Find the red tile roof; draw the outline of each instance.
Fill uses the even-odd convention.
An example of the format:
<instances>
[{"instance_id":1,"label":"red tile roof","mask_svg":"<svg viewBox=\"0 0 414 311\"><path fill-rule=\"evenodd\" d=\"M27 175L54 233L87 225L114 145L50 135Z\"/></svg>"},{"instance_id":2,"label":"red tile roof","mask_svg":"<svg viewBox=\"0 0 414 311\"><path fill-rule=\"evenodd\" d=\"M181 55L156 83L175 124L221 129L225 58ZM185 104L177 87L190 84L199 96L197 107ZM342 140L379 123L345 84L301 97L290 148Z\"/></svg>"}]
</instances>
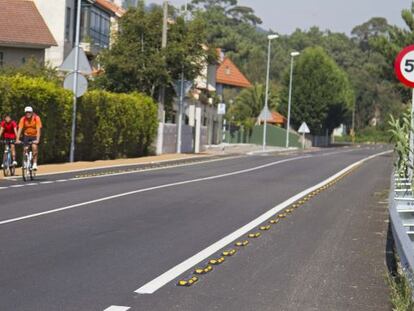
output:
<instances>
[{"instance_id":1,"label":"red tile roof","mask_svg":"<svg viewBox=\"0 0 414 311\"><path fill-rule=\"evenodd\" d=\"M32 1L16 0L0 0L0 45L5 46L30 47L37 48L45 48L58 45L35 5Z\"/></svg>"},{"instance_id":2,"label":"red tile roof","mask_svg":"<svg viewBox=\"0 0 414 311\"><path fill-rule=\"evenodd\" d=\"M287 121L286 117L285 117L279 113L275 111L272 111L271 116L271 120L269 120L269 123L274 124L278 124L282 125Z\"/></svg>"},{"instance_id":3,"label":"red tile roof","mask_svg":"<svg viewBox=\"0 0 414 311\"><path fill-rule=\"evenodd\" d=\"M96 0L96 3L106 9L120 17L125 13L125 10L109 0Z\"/></svg>"},{"instance_id":4,"label":"red tile roof","mask_svg":"<svg viewBox=\"0 0 414 311\"><path fill-rule=\"evenodd\" d=\"M242 88L247 88L253 86L250 82L230 59L225 56L223 60L219 66L217 70L217 83L227 85L234 86Z\"/></svg>"}]
</instances>

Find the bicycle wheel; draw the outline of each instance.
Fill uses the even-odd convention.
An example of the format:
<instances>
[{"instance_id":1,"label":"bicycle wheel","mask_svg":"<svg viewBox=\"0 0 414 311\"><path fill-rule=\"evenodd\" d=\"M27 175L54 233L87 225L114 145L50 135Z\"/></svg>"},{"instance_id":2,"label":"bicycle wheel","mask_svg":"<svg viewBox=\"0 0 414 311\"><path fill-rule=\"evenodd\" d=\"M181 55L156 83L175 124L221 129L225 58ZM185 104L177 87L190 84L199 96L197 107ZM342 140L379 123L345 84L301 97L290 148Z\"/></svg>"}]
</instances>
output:
<instances>
[{"instance_id":1,"label":"bicycle wheel","mask_svg":"<svg viewBox=\"0 0 414 311\"><path fill-rule=\"evenodd\" d=\"M27 154L26 153L23 157L22 171L22 175L23 181L27 182L30 177L29 168L30 170L30 163L29 163Z\"/></svg>"},{"instance_id":2,"label":"bicycle wheel","mask_svg":"<svg viewBox=\"0 0 414 311\"><path fill-rule=\"evenodd\" d=\"M10 169L8 159L8 153L4 153L3 156L3 173L5 177L9 176L10 172Z\"/></svg>"}]
</instances>

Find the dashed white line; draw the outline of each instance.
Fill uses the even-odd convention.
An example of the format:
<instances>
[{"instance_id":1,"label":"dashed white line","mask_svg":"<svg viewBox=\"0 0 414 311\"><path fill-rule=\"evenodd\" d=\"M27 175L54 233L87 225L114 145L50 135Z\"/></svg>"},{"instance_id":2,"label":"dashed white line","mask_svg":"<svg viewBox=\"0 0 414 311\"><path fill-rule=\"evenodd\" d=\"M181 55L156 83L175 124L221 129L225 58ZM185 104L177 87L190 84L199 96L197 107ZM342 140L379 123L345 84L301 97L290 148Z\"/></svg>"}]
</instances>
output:
<instances>
[{"instance_id":1,"label":"dashed white line","mask_svg":"<svg viewBox=\"0 0 414 311\"><path fill-rule=\"evenodd\" d=\"M54 183L54 181L53 181L43 181L45 182L41 182L39 183L43 185L50 184Z\"/></svg>"},{"instance_id":2,"label":"dashed white line","mask_svg":"<svg viewBox=\"0 0 414 311\"><path fill-rule=\"evenodd\" d=\"M130 309L130 307L118 306L111 306L109 307L102 311L126 311Z\"/></svg>"},{"instance_id":3,"label":"dashed white line","mask_svg":"<svg viewBox=\"0 0 414 311\"><path fill-rule=\"evenodd\" d=\"M119 194L76 204L68 206L50 210L43 212L37 213L15 218L0 221L0 225L3 225L16 222L39 217L64 211L86 206L92 205L98 203L108 201L119 198L133 195L141 193L153 191L168 188L200 182L214 180L223 178L247 173L255 171L274 166L280 164L299 160L309 158L312 156L307 155L298 157L281 160L273 162L263 165L251 168L213 176L201 178L194 179L178 182L161 185L147 188L140 189L133 191Z\"/></svg>"},{"instance_id":4,"label":"dashed white line","mask_svg":"<svg viewBox=\"0 0 414 311\"><path fill-rule=\"evenodd\" d=\"M23 184L17 184L19 185L13 185L9 187L11 188L20 188L26 186Z\"/></svg>"},{"instance_id":5,"label":"dashed white line","mask_svg":"<svg viewBox=\"0 0 414 311\"><path fill-rule=\"evenodd\" d=\"M142 294L153 294L162 287L193 267L241 237L246 234L278 213L303 197L327 184L365 162L385 154L393 153L391 151L381 152L361 160L351 165L329 178L312 187L309 188L301 192L273 208L239 229L218 241L205 249L179 264L169 270L143 286L136 290L135 293Z\"/></svg>"}]
</instances>

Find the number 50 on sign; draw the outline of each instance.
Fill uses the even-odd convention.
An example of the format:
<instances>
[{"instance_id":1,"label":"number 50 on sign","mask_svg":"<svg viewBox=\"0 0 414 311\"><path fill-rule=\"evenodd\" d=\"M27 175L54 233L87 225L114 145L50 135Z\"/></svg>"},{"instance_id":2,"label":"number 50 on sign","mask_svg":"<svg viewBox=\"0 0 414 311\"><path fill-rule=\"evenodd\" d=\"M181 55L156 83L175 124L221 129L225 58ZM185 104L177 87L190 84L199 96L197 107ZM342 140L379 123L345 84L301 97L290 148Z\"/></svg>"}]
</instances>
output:
<instances>
[{"instance_id":1,"label":"number 50 on sign","mask_svg":"<svg viewBox=\"0 0 414 311\"><path fill-rule=\"evenodd\" d=\"M409 87L414 88L414 45L411 45L402 50L397 57L395 63L395 72L398 79L404 84Z\"/></svg>"}]
</instances>

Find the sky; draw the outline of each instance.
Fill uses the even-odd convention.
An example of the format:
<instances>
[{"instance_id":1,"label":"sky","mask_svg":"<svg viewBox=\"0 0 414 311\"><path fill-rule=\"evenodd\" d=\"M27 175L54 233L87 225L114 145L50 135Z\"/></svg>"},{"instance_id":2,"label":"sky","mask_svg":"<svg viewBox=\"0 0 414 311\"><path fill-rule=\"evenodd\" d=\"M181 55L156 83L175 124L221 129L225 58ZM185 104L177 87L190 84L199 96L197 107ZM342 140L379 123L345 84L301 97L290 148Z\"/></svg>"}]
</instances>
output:
<instances>
[{"instance_id":1,"label":"sky","mask_svg":"<svg viewBox=\"0 0 414 311\"><path fill-rule=\"evenodd\" d=\"M319 26L322 30L329 29L336 32L343 32L349 34L354 26L361 24L373 17L379 16L387 18L389 24L403 25L401 18L401 10L405 8L410 8L412 0L273 0L239 0L239 4L249 6L255 9L256 13L263 21L263 28L270 29L282 34L291 34L296 28L307 29L313 26ZM170 0L171 4L177 6L186 2L185 0ZM161 4L163 0L150 0L146 3L156 3Z\"/></svg>"}]
</instances>

